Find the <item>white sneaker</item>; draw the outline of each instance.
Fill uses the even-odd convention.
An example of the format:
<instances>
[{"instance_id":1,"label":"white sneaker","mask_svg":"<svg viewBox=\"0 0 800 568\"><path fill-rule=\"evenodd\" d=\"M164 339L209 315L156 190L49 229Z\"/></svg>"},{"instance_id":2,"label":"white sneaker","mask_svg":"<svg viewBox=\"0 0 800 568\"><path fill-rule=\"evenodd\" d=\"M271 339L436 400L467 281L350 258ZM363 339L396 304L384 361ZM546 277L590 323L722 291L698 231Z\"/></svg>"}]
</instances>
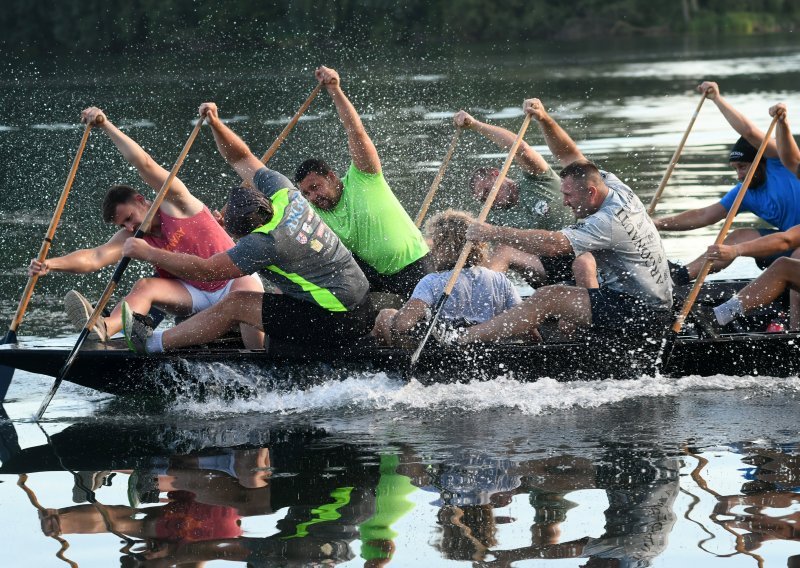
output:
<instances>
[{"instance_id":1,"label":"white sneaker","mask_svg":"<svg viewBox=\"0 0 800 568\"><path fill-rule=\"evenodd\" d=\"M64 306L68 317L77 330L83 330L90 318L94 308L90 302L81 294L75 290L71 290L64 296ZM105 319L100 315L87 339L106 342L108 337Z\"/></svg>"}]
</instances>

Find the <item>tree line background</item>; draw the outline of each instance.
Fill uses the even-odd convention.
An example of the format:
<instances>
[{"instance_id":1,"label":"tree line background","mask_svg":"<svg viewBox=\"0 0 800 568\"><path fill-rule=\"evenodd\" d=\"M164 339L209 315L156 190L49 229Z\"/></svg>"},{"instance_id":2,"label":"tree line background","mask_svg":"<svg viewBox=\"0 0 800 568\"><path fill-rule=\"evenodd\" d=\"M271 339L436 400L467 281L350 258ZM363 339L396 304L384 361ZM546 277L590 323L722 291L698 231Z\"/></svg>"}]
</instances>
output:
<instances>
[{"instance_id":1,"label":"tree line background","mask_svg":"<svg viewBox=\"0 0 800 568\"><path fill-rule=\"evenodd\" d=\"M100 49L119 53L132 49L162 50L177 46L207 50L222 46L290 45L300 43L326 45L371 45L464 44L475 42L522 41L553 38L580 38L640 35L697 34L752 34L794 30L800 20L800 0L594 0L402 0L138 0L111 2L107 0L5 0L0 16L0 45L3 51L23 51L36 53L69 52Z\"/></svg>"}]
</instances>

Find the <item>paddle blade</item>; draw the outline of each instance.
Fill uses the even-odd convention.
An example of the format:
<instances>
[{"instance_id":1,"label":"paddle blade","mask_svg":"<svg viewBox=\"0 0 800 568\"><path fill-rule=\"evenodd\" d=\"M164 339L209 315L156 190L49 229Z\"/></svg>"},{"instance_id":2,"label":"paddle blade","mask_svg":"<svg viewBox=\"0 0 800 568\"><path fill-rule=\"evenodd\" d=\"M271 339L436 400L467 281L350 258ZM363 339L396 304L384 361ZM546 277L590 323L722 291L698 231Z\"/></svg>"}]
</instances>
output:
<instances>
[{"instance_id":1,"label":"paddle blade","mask_svg":"<svg viewBox=\"0 0 800 568\"><path fill-rule=\"evenodd\" d=\"M89 333L89 328L84 328L81 332L77 341L70 354L62 367L51 388L42 402L35 416L36 421L40 420L53 398L61 383L68 373Z\"/></svg>"},{"instance_id":2,"label":"paddle blade","mask_svg":"<svg viewBox=\"0 0 800 568\"><path fill-rule=\"evenodd\" d=\"M407 374L409 376L413 371L428 340L438 320L441 311L449 296L448 292L443 292L439 298L432 311L432 314L427 328L417 348L413 353L411 357Z\"/></svg>"},{"instance_id":3,"label":"paddle blade","mask_svg":"<svg viewBox=\"0 0 800 568\"><path fill-rule=\"evenodd\" d=\"M674 351L674 349L678 334L674 330L670 328L665 334L662 339L662 343L655 363L656 367L656 376L662 376L667 370Z\"/></svg>"},{"instance_id":4,"label":"paddle blade","mask_svg":"<svg viewBox=\"0 0 800 568\"><path fill-rule=\"evenodd\" d=\"M14 376L15 368L3 365L0 365L0 404L4 401L6 395ZM4 345L9 344L17 344L17 336L15 330L9 330L8 332L0 344Z\"/></svg>"}]
</instances>

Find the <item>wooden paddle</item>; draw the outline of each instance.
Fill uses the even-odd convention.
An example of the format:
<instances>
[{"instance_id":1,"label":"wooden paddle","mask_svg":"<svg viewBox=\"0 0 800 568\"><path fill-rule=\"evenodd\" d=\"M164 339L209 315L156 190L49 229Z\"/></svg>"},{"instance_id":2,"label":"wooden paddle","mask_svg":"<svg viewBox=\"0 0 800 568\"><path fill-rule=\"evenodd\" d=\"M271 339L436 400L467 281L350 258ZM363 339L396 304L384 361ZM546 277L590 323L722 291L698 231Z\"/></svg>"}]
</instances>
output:
<instances>
[{"instance_id":1,"label":"wooden paddle","mask_svg":"<svg viewBox=\"0 0 800 568\"><path fill-rule=\"evenodd\" d=\"M68 373L77 356L80 349L91 330L97 321L103 309L109 300L131 260L130 257L123 257L118 264L107 286L89 319L81 332L77 341L60 371L51 388L38 410L36 416L37 421L41 418L61 383ZM174 179L182 164L206 117L201 117L197 122L181 152L176 162L151 205L142 222L132 238L142 238L149 229L152 221L166 196Z\"/></svg>"},{"instance_id":2,"label":"wooden paddle","mask_svg":"<svg viewBox=\"0 0 800 568\"><path fill-rule=\"evenodd\" d=\"M462 129L457 127L449 147L436 176L426 196L415 220L416 227L420 228L431 203L443 178L446 169L451 159L455 149Z\"/></svg>"},{"instance_id":3,"label":"wooden paddle","mask_svg":"<svg viewBox=\"0 0 800 568\"><path fill-rule=\"evenodd\" d=\"M411 357L409 371L413 371L416 364L445 304L449 297L472 249L473 243L469 240L465 246L440 297L433 308L430 321L421 341ZM508 171L531 120L531 115L527 114L514 142L511 147L500 172L486 199L478 218L478 222L484 222L487 217L499 190L506 177Z\"/></svg>"},{"instance_id":4,"label":"wooden paddle","mask_svg":"<svg viewBox=\"0 0 800 568\"><path fill-rule=\"evenodd\" d=\"M319 93L324 83L320 82L312 91L306 100L301 106L296 113L290 120L275 140L261 158L261 162L266 166L270 160L284 141L285 141L291 131ZM243 182L243 186L252 187L249 182ZM220 211L224 219L225 206Z\"/></svg>"},{"instance_id":5,"label":"wooden paddle","mask_svg":"<svg viewBox=\"0 0 800 568\"><path fill-rule=\"evenodd\" d=\"M677 335L680 331L698 296L703 283L713 264L712 260L706 259L695 281L694 285L684 301L681 312L676 318L665 338L665 342L662 347L661 368L665 369L671 357ZM778 119L776 116L772 121L762 141L755 157L740 188L714 244L719 245L724 241L747 191L760 161L767 146Z\"/></svg>"},{"instance_id":6,"label":"wooden paddle","mask_svg":"<svg viewBox=\"0 0 800 568\"><path fill-rule=\"evenodd\" d=\"M57 228L76 175L77 170L92 127L102 122L102 116L100 121L86 125L76 154L74 158L66 181L38 253L37 258L38 262L43 263L47 257ZM0 344L17 344L17 331L22 321L39 277L38 273L30 276L24 289L14 317L5 336ZM13 378L15 368L0 365L0 402L3 401Z\"/></svg>"},{"instance_id":7,"label":"wooden paddle","mask_svg":"<svg viewBox=\"0 0 800 568\"><path fill-rule=\"evenodd\" d=\"M669 179L679 159L686 141L699 114L701 107L711 92L710 88L703 93L695 111L692 116L680 142L673 155L662 179L647 209L647 215L652 216Z\"/></svg>"},{"instance_id":8,"label":"wooden paddle","mask_svg":"<svg viewBox=\"0 0 800 568\"><path fill-rule=\"evenodd\" d=\"M309 96L296 113L287 124L272 144L267 150L261 159L262 163L267 164L280 146L286 139L291 131L319 93L324 83L320 82L312 91Z\"/></svg>"}]
</instances>

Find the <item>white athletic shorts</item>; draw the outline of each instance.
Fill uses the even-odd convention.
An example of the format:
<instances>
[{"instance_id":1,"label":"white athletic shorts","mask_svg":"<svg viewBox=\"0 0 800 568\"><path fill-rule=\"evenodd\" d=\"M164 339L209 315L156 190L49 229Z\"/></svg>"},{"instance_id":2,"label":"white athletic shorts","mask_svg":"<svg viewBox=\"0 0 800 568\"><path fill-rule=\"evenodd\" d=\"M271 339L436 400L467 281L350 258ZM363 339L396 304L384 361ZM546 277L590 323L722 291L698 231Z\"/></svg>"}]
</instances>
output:
<instances>
[{"instance_id":1,"label":"white athletic shorts","mask_svg":"<svg viewBox=\"0 0 800 568\"><path fill-rule=\"evenodd\" d=\"M187 290L191 296L192 302L191 315L195 314L204 310L214 305L223 299L230 291L233 281L230 279L224 287L212 292L201 290L182 280L178 280Z\"/></svg>"}]
</instances>

